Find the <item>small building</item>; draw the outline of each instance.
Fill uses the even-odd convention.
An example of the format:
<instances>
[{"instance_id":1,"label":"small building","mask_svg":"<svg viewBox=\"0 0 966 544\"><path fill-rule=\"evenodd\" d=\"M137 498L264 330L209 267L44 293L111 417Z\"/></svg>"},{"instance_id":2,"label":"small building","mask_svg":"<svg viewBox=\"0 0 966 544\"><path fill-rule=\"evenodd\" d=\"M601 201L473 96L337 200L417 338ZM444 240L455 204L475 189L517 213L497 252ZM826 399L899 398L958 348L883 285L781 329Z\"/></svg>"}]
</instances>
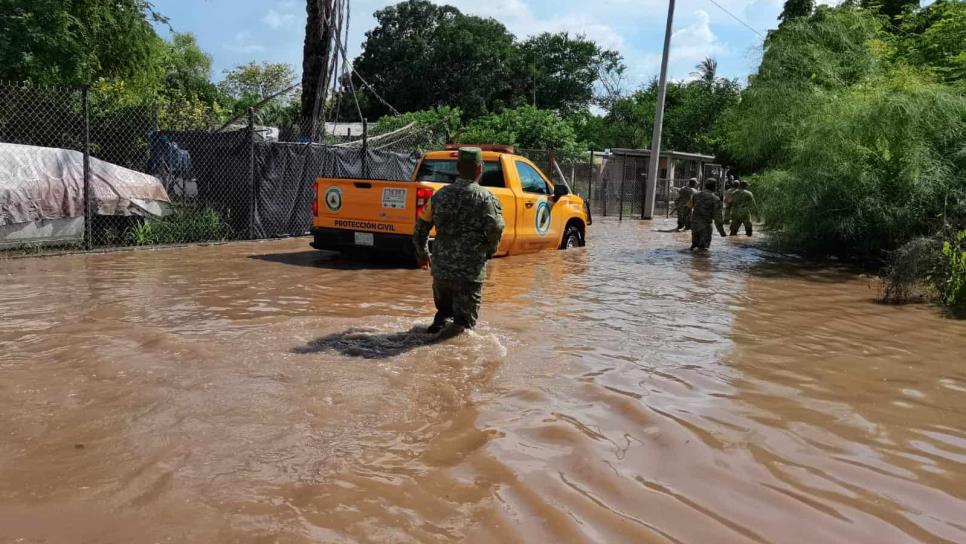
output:
<instances>
[{"instance_id":1,"label":"small building","mask_svg":"<svg viewBox=\"0 0 966 544\"><path fill-rule=\"evenodd\" d=\"M651 150L616 148L595 155L600 158L600 167L595 184L599 202L599 213L606 215L642 215L646 194L646 184L651 154ZM698 178L699 186L708 178L722 178L726 170L716 162L715 156L669 150L660 152L659 171L655 194L655 213L669 214L673 199L673 189L685 186L690 178Z\"/></svg>"}]
</instances>

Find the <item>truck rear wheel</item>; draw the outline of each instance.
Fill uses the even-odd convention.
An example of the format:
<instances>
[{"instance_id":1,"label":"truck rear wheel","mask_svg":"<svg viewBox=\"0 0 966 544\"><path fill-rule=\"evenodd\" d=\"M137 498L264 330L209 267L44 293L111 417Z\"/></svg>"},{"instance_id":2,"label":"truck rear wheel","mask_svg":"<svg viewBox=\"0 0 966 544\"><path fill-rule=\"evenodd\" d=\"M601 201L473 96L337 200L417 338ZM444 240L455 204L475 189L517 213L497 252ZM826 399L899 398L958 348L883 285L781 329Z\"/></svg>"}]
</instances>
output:
<instances>
[{"instance_id":1,"label":"truck rear wheel","mask_svg":"<svg viewBox=\"0 0 966 544\"><path fill-rule=\"evenodd\" d=\"M584 241L580 228L574 224L569 224L565 230L560 249L569 249L584 246Z\"/></svg>"}]
</instances>

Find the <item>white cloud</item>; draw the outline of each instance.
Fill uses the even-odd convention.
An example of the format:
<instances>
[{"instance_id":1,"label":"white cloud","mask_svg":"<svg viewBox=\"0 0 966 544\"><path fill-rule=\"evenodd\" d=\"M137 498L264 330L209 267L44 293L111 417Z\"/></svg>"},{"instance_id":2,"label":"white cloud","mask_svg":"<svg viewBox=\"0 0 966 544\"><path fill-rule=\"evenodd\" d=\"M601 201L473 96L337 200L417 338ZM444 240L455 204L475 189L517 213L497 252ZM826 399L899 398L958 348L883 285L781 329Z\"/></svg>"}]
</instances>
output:
<instances>
[{"instance_id":1,"label":"white cloud","mask_svg":"<svg viewBox=\"0 0 966 544\"><path fill-rule=\"evenodd\" d=\"M282 13L274 9L270 9L262 19L265 24L271 28L276 30L282 28L293 27L296 20L296 15L292 13Z\"/></svg>"},{"instance_id":2,"label":"white cloud","mask_svg":"<svg viewBox=\"0 0 966 544\"><path fill-rule=\"evenodd\" d=\"M714 57L725 52L725 48L710 28L710 16L706 11L699 9L694 12L696 20L690 24L673 32L670 56L670 63L679 67L675 76L683 76L679 72L693 66L706 57Z\"/></svg>"},{"instance_id":3,"label":"white cloud","mask_svg":"<svg viewBox=\"0 0 966 544\"><path fill-rule=\"evenodd\" d=\"M491 17L499 20L504 23L508 19L532 19L532 14L525 0L492 0L481 2L474 0L430 0L439 5L450 5L458 8L461 12L484 17Z\"/></svg>"},{"instance_id":4,"label":"white cloud","mask_svg":"<svg viewBox=\"0 0 966 544\"><path fill-rule=\"evenodd\" d=\"M624 57L627 68L627 87L633 88L647 83L658 74L668 5L667 0L609 0L593 2L581 0L430 0L439 5L453 5L465 13L485 17L492 17L505 25L519 40L544 32L568 32L573 35L582 34L606 48L618 50ZM757 63L753 57L760 48L761 38L720 9L704 0L677 0L669 77L676 79L686 79L699 61L710 55L720 60L719 71L722 76L742 75L752 70ZM723 7L763 33L769 28L774 28L784 0L716 0ZM377 9L394 4L399 0L356 0L353 7L351 54L357 54L365 31L375 24L370 14ZM837 2L841 0L816 0L820 2Z\"/></svg>"},{"instance_id":5,"label":"white cloud","mask_svg":"<svg viewBox=\"0 0 966 544\"><path fill-rule=\"evenodd\" d=\"M251 33L247 31L240 31L235 34L230 42L223 44L224 48L230 51L249 54L256 53L260 53L265 51L265 47L256 43L253 43Z\"/></svg>"}]
</instances>

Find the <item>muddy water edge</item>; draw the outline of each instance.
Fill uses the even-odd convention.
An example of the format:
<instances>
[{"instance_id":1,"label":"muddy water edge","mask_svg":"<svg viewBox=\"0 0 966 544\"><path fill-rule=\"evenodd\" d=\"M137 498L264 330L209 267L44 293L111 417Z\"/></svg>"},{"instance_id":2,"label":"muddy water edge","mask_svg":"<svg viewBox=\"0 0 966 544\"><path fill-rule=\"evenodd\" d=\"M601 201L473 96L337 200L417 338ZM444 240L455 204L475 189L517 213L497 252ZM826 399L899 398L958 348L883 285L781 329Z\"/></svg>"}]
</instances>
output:
<instances>
[{"instance_id":1,"label":"muddy water edge","mask_svg":"<svg viewBox=\"0 0 966 544\"><path fill-rule=\"evenodd\" d=\"M594 226L587 249L495 260L489 268L481 326L476 333L436 343L413 325L427 325L432 312L430 281L425 272L311 251L306 239L0 261L0 542L966 542L966 323L945 319L928 306L891 307L875 304L875 285L854 273L785 262L744 239L716 239L709 256L686 253L687 235L658 232L669 224L603 221Z\"/></svg>"}]
</instances>

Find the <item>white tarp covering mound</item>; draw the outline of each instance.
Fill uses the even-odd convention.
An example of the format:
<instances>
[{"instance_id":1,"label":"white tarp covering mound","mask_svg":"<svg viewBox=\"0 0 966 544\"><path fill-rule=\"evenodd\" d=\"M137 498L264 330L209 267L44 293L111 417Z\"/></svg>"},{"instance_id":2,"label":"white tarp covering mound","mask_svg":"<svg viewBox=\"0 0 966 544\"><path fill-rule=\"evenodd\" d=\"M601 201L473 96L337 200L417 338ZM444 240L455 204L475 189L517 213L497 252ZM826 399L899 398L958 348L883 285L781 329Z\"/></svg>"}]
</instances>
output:
<instances>
[{"instance_id":1,"label":"white tarp covering mound","mask_svg":"<svg viewBox=\"0 0 966 544\"><path fill-rule=\"evenodd\" d=\"M78 151L4 143L0 143L0 226L5 225L83 216L84 198L83 155ZM166 216L170 201L166 191L158 178L91 157L90 162L90 181L95 213L101 215L119 215Z\"/></svg>"}]
</instances>

